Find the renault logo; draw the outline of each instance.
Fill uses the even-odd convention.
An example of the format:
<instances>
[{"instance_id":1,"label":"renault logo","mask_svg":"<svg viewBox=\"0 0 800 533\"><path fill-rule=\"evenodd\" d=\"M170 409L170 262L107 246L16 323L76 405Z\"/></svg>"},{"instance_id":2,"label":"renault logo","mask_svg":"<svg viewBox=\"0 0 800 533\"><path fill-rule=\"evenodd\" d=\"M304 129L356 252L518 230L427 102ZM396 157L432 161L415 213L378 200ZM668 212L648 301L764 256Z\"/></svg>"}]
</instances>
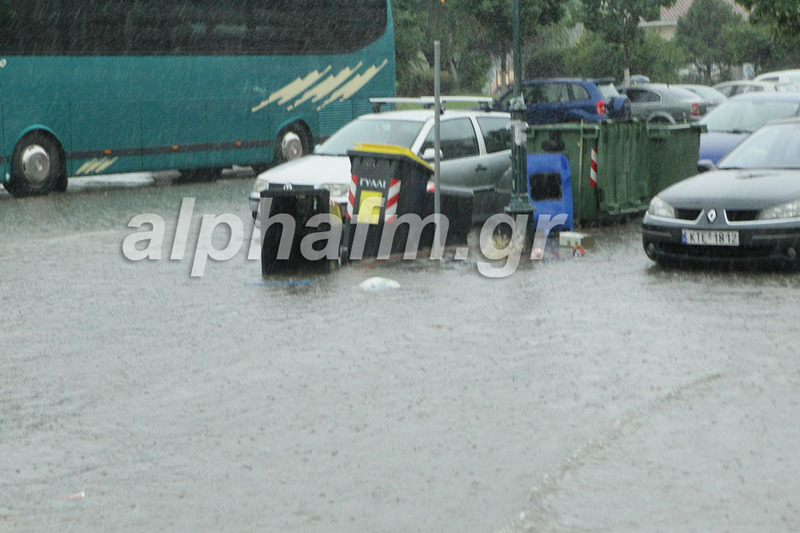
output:
<instances>
[{"instance_id":1,"label":"renault logo","mask_svg":"<svg viewBox=\"0 0 800 533\"><path fill-rule=\"evenodd\" d=\"M710 209L707 214L707 218L710 223L712 223L716 220L717 216L715 209Z\"/></svg>"}]
</instances>

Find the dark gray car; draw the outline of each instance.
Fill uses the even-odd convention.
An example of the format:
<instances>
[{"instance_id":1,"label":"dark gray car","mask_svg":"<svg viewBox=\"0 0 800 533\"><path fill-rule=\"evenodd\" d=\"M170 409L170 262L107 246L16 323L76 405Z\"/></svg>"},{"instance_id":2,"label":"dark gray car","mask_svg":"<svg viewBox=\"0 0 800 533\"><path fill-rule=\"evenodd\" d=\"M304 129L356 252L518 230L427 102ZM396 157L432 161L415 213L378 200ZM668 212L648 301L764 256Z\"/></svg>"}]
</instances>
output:
<instances>
[{"instance_id":1,"label":"dark gray car","mask_svg":"<svg viewBox=\"0 0 800 533\"><path fill-rule=\"evenodd\" d=\"M665 189L653 198L643 220L643 245L647 256L661 264L679 262L723 262L729 264L745 262L762 262L800 267L798 256L800 249L800 119L793 118L767 124L754 132L722 159L717 169L679 182Z\"/></svg>"},{"instance_id":2,"label":"dark gray car","mask_svg":"<svg viewBox=\"0 0 800 533\"><path fill-rule=\"evenodd\" d=\"M651 122L672 123L694 121L705 115L711 105L709 101L689 90L675 85L650 83L620 88L620 93L627 95L630 101L632 116Z\"/></svg>"}]
</instances>

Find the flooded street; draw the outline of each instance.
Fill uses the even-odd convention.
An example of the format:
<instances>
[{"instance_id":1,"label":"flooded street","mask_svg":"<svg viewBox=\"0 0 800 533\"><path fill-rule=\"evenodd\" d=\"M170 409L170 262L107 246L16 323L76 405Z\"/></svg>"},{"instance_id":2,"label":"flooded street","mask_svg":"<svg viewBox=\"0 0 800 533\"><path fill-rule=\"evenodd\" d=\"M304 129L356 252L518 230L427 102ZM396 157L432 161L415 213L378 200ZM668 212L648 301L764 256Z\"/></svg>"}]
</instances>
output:
<instances>
[{"instance_id":1,"label":"flooded street","mask_svg":"<svg viewBox=\"0 0 800 533\"><path fill-rule=\"evenodd\" d=\"M589 230L597 244L581 257L549 247L542 262L523 260L513 276L493 280L479 274L480 252L473 242L466 260L371 262L347 266L331 274L262 279L259 260L247 260L252 224L247 199L253 176L235 174L217 182L180 186L147 177L86 184L74 179L67 194L17 200L0 192L0 299L5 319L0 338L0 531L84 531L481 532L797 531L800 527L800 439L799 274L664 270L648 260L641 249L639 221ZM209 260L201 277L190 277L203 215L233 214L244 223L244 241L238 253L228 261ZM122 253L123 240L142 229L127 227L133 216L156 213L166 221L161 258L131 261ZM195 200L184 257L170 260L183 199ZM374 275L398 281L399 290L364 291L358 285Z\"/></svg>"}]
</instances>

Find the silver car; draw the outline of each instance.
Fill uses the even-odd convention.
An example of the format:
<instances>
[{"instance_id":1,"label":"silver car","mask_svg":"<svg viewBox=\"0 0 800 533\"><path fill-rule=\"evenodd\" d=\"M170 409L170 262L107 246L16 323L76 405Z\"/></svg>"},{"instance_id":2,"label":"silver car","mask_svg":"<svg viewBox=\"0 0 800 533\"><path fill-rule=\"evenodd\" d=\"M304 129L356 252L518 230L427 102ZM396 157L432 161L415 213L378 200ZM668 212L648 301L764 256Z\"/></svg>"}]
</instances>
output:
<instances>
[{"instance_id":1,"label":"silver car","mask_svg":"<svg viewBox=\"0 0 800 533\"><path fill-rule=\"evenodd\" d=\"M251 211L257 213L261 192L268 188L308 187L329 189L332 200L344 208L348 200L348 187L351 177L351 167L348 151L354 149L357 143L371 143L404 147L425 160L432 162L434 155L434 114L432 109L393 111L364 115L347 124L314 150L312 154L274 167L258 175L249 198ZM510 118L509 113L478 110L446 111L441 115L440 136L440 180L442 185L469 188L474 192L473 222L478 223L499 212L509 203L512 185L510 149L511 145Z\"/></svg>"},{"instance_id":2,"label":"silver car","mask_svg":"<svg viewBox=\"0 0 800 533\"><path fill-rule=\"evenodd\" d=\"M704 115L712 105L708 100L689 90L676 85L650 83L620 88L620 92L627 95L630 100L632 116L649 122L672 123L697 120Z\"/></svg>"}]
</instances>

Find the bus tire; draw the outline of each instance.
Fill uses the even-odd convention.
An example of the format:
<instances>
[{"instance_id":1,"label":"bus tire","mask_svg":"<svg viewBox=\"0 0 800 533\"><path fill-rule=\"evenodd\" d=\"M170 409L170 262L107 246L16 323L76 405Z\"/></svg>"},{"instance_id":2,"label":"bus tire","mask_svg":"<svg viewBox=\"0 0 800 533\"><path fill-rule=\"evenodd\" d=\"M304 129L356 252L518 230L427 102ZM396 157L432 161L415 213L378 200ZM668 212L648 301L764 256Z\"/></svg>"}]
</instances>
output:
<instances>
[{"instance_id":1,"label":"bus tire","mask_svg":"<svg viewBox=\"0 0 800 533\"><path fill-rule=\"evenodd\" d=\"M10 178L5 187L9 193L16 197L43 195L58 189L66 189L66 168L64 154L58 142L50 135L40 131L34 131L24 136L17 144L12 154Z\"/></svg>"},{"instance_id":2,"label":"bus tire","mask_svg":"<svg viewBox=\"0 0 800 533\"><path fill-rule=\"evenodd\" d=\"M275 164L279 164L299 158L310 153L310 144L309 135L306 129L300 124L295 123L282 130L278 135L274 159Z\"/></svg>"},{"instance_id":3,"label":"bus tire","mask_svg":"<svg viewBox=\"0 0 800 533\"><path fill-rule=\"evenodd\" d=\"M193 169L185 169L180 171L180 176L173 181L176 183L182 184L185 183L210 182L215 181L221 177L222 172L222 168L197 168Z\"/></svg>"}]
</instances>

